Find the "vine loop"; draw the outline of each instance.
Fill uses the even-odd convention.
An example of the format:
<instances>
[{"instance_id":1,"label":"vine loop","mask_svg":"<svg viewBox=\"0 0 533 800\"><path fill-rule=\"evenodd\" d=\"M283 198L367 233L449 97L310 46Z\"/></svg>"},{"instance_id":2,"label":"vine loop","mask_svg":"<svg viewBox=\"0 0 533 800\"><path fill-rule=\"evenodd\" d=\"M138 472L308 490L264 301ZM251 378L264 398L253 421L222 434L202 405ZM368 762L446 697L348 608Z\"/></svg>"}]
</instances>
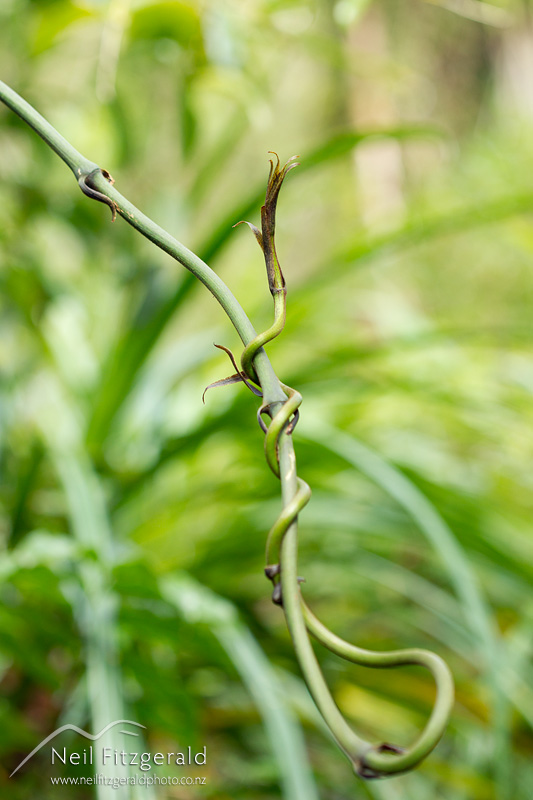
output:
<instances>
[{"instance_id":1,"label":"vine loop","mask_svg":"<svg viewBox=\"0 0 533 800\"><path fill-rule=\"evenodd\" d=\"M307 483L297 476L294 452L290 438L298 421L302 395L293 388L280 383L287 400L261 404L257 414L258 421L265 434L264 446L266 460L271 470L282 483L284 507L267 535L265 576L273 583L272 601L283 608L298 660L308 687L323 717L341 748L347 754L360 778L372 779L404 772L414 767L428 755L443 735L453 703L453 679L445 662L435 654L424 650L414 649L380 652L363 649L342 640L319 621L306 605L299 588L302 579L297 576L297 549L296 526L299 514L310 500L311 490ZM433 709L424 729L411 747L405 748L390 743L372 744L359 737L346 722L331 696L310 642L310 635L336 655L358 665L377 668L390 668L405 665L418 665L429 669L435 679L437 694ZM286 290L274 243L275 213L278 194L285 175L296 165L293 158L281 169L278 156L275 165L272 159L265 204L261 210L261 231L248 222L264 253L270 290L274 300L274 324L247 344L241 356L242 375L253 381L257 380L253 361L260 350L283 331L286 313ZM265 413L271 417L270 425L266 425L263 419Z\"/></svg>"},{"instance_id":2,"label":"vine loop","mask_svg":"<svg viewBox=\"0 0 533 800\"><path fill-rule=\"evenodd\" d=\"M376 668L390 668L407 665L423 666L431 671L436 683L437 697L431 714L421 734L410 748L384 743L374 745L364 741L353 733L334 704L321 674L318 681L311 666L309 653L312 649L309 643L308 652L299 658L301 668L310 690L333 734L354 765L355 771L362 777L368 779L401 773L414 767L429 754L443 734L453 702L453 680L446 664L438 655L422 649L409 649L384 652L372 651L352 645L334 634L315 617L303 599L299 587L302 579L296 577L293 588L297 593L297 607L307 638L310 634L325 647L340 657L357 665ZM265 576L274 583L273 602L283 607L294 640L296 633L294 622L286 612L281 582L284 570L283 545L285 537L310 499L311 491L307 483L296 475L296 492L284 506L267 537ZM265 454L267 462L275 475L281 480L280 449L284 437L290 436L294 427L295 414L303 398L295 389L282 385L289 397L273 417L265 436ZM328 704L323 701L324 691L329 693Z\"/></svg>"}]
</instances>

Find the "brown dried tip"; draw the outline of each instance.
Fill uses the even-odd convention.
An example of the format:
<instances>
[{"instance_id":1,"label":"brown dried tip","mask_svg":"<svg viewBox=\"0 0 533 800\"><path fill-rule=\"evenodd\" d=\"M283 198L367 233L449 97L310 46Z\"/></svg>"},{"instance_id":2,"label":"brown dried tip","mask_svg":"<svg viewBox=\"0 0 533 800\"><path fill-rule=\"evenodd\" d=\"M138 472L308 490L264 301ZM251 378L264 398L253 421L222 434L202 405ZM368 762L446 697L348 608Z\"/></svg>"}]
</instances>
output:
<instances>
[{"instance_id":1,"label":"brown dried tip","mask_svg":"<svg viewBox=\"0 0 533 800\"><path fill-rule=\"evenodd\" d=\"M214 344L215 347L225 352L228 356L236 372L230 376L216 381L208 385L205 389L202 396L202 401L205 405L205 396L208 390L212 388L224 386L241 382L245 384L255 396L261 397L262 393L259 387L257 387L250 382L244 372L240 371L237 365L234 355L229 349L222 345Z\"/></svg>"},{"instance_id":2,"label":"brown dried tip","mask_svg":"<svg viewBox=\"0 0 533 800\"><path fill-rule=\"evenodd\" d=\"M108 171L104 169L100 169L102 174L106 179L112 186L115 182L114 179Z\"/></svg>"},{"instance_id":3,"label":"brown dried tip","mask_svg":"<svg viewBox=\"0 0 533 800\"><path fill-rule=\"evenodd\" d=\"M276 576L280 574L280 564L274 564L272 565L267 565L264 569L265 576L270 580L273 580Z\"/></svg>"},{"instance_id":4,"label":"brown dried tip","mask_svg":"<svg viewBox=\"0 0 533 800\"><path fill-rule=\"evenodd\" d=\"M252 230L263 252L264 256L270 290L272 294L278 293L284 290L285 282L275 249L275 219L278 196L283 182L288 172L300 164L296 160L300 156L294 156L289 159L284 166L280 168L280 160L278 154L273 151L267 151L277 159L270 159L270 168L266 193L265 202L261 209L261 230L251 223L245 220L238 221L233 227L244 223Z\"/></svg>"},{"instance_id":5,"label":"brown dried tip","mask_svg":"<svg viewBox=\"0 0 533 800\"><path fill-rule=\"evenodd\" d=\"M282 184L288 172L299 165L298 159L297 155L291 157L280 170L280 160L278 154L273 151L267 151L276 157L276 164L274 164L274 160L270 158L270 169L265 201L265 206L267 207L269 215L274 216L276 208L277 201Z\"/></svg>"},{"instance_id":6,"label":"brown dried tip","mask_svg":"<svg viewBox=\"0 0 533 800\"><path fill-rule=\"evenodd\" d=\"M232 226L234 228L242 224L246 224L254 234L262 250L264 250L263 239L261 231L252 223L245 220L241 220Z\"/></svg>"}]
</instances>

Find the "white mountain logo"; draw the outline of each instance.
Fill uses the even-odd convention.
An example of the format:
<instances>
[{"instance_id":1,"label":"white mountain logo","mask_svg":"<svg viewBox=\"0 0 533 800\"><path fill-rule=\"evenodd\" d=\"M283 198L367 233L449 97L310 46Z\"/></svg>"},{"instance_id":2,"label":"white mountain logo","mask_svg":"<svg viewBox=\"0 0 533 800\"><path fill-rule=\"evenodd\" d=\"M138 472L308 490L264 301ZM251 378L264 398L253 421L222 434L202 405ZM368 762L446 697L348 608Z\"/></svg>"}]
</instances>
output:
<instances>
[{"instance_id":1,"label":"white mountain logo","mask_svg":"<svg viewBox=\"0 0 533 800\"><path fill-rule=\"evenodd\" d=\"M116 725L129 724L145 729L145 726L133 721L127 720L118 720L106 725L98 734L93 735L82 729L72 724L67 724L57 729L39 743L19 764L10 774L10 778L45 745L63 732L69 730L73 731L92 741L96 741L108 731ZM132 736L137 736L140 734L126 730L122 730L121 733Z\"/></svg>"}]
</instances>

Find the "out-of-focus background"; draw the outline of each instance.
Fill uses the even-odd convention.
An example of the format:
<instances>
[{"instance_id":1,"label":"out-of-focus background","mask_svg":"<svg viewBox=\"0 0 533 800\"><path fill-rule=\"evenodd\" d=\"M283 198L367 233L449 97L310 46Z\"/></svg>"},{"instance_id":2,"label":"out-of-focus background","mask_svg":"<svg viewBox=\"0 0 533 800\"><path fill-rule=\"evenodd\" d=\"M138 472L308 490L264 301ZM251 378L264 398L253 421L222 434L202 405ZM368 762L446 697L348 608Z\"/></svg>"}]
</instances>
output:
<instances>
[{"instance_id":1,"label":"out-of-focus background","mask_svg":"<svg viewBox=\"0 0 533 800\"><path fill-rule=\"evenodd\" d=\"M288 285L288 319L285 333L267 349L280 378L303 393L302 420L294 435L301 474L313 487L313 500L301 517L301 566L305 595L314 610L338 635L373 649L421 646L444 655L455 675L458 698L447 734L432 756L412 775L363 784L323 730L300 677L285 625L262 573L265 536L279 509L279 486L265 464L254 399L241 385L201 392L232 369L213 341L240 351L238 338L212 297L174 262L79 191L68 170L33 132L4 107L0 108L1 421L0 795L7 798L208 798L245 800L427 800L530 800L533 791L532 586L533 326L533 24L528 0L300 0L160 2L141 0L2 0L0 7L0 76L38 108L82 153L111 172L120 191L210 263L236 294L259 331L273 318L261 252L241 218L257 223L272 150L302 160L285 182L278 208L278 250ZM150 752L208 747L205 768L158 767L145 775L206 777L206 785L119 790L53 786L49 777L91 775L90 767L53 765L44 751L10 780L9 772L50 732L67 722L96 733L113 719L134 719L146 727L143 746ZM318 654L339 706L358 731L374 740L408 744L426 720L435 694L430 675L412 668L376 672L347 665L325 651ZM81 750L88 742L67 733L60 746Z\"/></svg>"}]
</instances>

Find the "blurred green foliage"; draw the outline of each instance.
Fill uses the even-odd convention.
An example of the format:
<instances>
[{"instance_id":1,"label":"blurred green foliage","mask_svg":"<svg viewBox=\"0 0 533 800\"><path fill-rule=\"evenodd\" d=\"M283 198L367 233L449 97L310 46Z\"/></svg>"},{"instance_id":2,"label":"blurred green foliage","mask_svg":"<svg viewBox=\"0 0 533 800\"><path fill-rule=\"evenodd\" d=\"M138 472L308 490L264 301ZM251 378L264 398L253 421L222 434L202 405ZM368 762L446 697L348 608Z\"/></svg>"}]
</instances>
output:
<instances>
[{"instance_id":1,"label":"blurred green foliage","mask_svg":"<svg viewBox=\"0 0 533 800\"><path fill-rule=\"evenodd\" d=\"M526 0L449 2L445 0L302 0L154 2L143 0L4 0L0 6L0 75L39 109L82 153L111 171L121 192L203 257L233 289L260 331L270 321L271 307L258 245L237 222L244 217L256 222L266 181L268 149L302 158L283 190L278 213L278 250L288 284L288 323L269 351L280 378L303 393L302 421L294 436L301 472L315 494L301 518L301 568L310 605L338 634L369 648L422 646L440 652L452 666L458 690L455 711L446 737L419 771L393 780L363 784L322 731L297 671L280 610L272 605L262 572L265 535L279 508L278 485L265 466L253 399L241 386L211 391L201 405L202 389L231 369L212 342L239 349L238 339L212 298L174 263L78 191L65 167L12 113L0 108L0 405L2 574L0 617L0 788L5 798L93 797L89 790L53 789L44 757L9 781L8 774L41 738L66 721L97 731L116 713L143 722L151 751L208 745L207 786L169 788L153 796L175 798L343 798L482 800L530 799L533 776L531 460L532 456L533 149L532 26ZM432 706L433 686L423 671L407 669L387 673L353 668L322 652L320 657L341 709L369 736L399 743L416 734Z\"/></svg>"}]
</instances>

